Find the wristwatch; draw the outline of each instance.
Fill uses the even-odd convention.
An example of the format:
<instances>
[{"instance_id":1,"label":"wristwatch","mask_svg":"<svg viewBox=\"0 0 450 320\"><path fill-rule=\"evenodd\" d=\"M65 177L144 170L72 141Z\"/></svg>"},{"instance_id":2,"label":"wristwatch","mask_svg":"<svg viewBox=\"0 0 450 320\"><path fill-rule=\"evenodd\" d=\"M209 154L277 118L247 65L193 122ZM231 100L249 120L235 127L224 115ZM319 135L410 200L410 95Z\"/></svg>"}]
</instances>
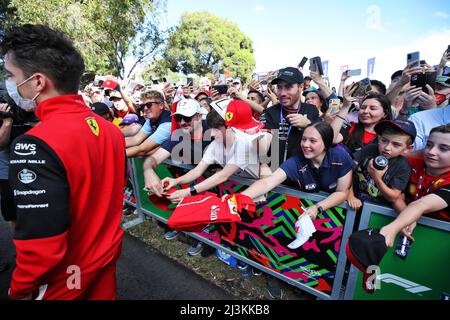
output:
<instances>
[{"instance_id":1,"label":"wristwatch","mask_svg":"<svg viewBox=\"0 0 450 320\"><path fill-rule=\"evenodd\" d=\"M190 189L190 194L193 195L197 195L197 189L196 191L195 186L191 186Z\"/></svg>"},{"instance_id":2,"label":"wristwatch","mask_svg":"<svg viewBox=\"0 0 450 320\"><path fill-rule=\"evenodd\" d=\"M317 206L317 210L318 214L322 214L324 211L322 207L321 206Z\"/></svg>"}]
</instances>

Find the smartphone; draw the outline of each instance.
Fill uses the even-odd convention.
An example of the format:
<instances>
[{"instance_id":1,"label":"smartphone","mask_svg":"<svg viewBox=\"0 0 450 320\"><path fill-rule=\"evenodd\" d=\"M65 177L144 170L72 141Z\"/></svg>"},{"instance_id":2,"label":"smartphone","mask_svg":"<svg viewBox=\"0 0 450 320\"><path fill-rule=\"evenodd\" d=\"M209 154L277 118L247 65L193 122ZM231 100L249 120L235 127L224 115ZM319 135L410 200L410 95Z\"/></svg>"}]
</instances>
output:
<instances>
[{"instance_id":1,"label":"smartphone","mask_svg":"<svg viewBox=\"0 0 450 320\"><path fill-rule=\"evenodd\" d=\"M448 45L447 52L447 54L450 54L450 45Z\"/></svg>"},{"instance_id":2,"label":"smartphone","mask_svg":"<svg viewBox=\"0 0 450 320\"><path fill-rule=\"evenodd\" d=\"M353 70L347 70L346 72L347 76L351 77L352 76L357 76L361 75L361 69L355 69Z\"/></svg>"},{"instance_id":3,"label":"smartphone","mask_svg":"<svg viewBox=\"0 0 450 320\"><path fill-rule=\"evenodd\" d=\"M370 89L371 84L369 78L365 78L356 83L357 84L357 88L354 92L352 96L355 97L360 97L365 95Z\"/></svg>"},{"instance_id":4,"label":"smartphone","mask_svg":"<svg viewBox=\"0 0 450 320\"><path fill-rule=\"evenodd\" d=\"M426 72L428 73L423 73L415 74L411 75L411 80L410 82L411 86L421 87L424 92L428 94L428 91L426 87L427 84L430 85L433 90L435 90L437 72Z\"/></svg>"},{"instance_id":5,"label":"smartphone","mask_svg":"<svg viewBox=\"0 0 450 320\"><path fill-rule=\"evenodd\" d=\"M228 85L224 84L219 84L221 85L214 85L213 88L218 91L219 94L226 94L228 90Z\"/></svg>"},{"instance_id":6,"label":"smartphone","mask_svg":"<svg viewBox=\"0 0 450 320\"><path fill-rule=\"evenodd\" d=\"M321 75L323 75L323 72L321 59L318 55L317 57L310 58L310 71L318 72Z\"/></svg>"},{"instance_id":7,"label":"smartphone","mask_svg":"<svg viewBox=\"0 0 450 320\"><path fill-rule=\"evenodd\" d=\"M255 73L254 75L253 73L252 80L255 81L259 81L259 75Z\"/></svg>"},{"instance_id":8,"label":"smartphone","mask_svg":"<svg viewBox=\"0 0 450 320\"><path fill-rule=\"evenodd\" d=\"M158 80L154 79L153 78L152 83L156 85L157 84L159 83Z\"/></svg>"},{"instance_id":9,"label":"smartphone","mask_svg":"<svg viewBox=\"0 0 450 320\"><path fill-rule=\"evenodd\" d=\"M417 50L417 52L408 53L407 56L407 65L408 65L414 61L418 61L416 63L411 66L414 67L419 67L420 55L420 54Z\"/></svg>"},{"instance_id":10,"label":"smartphone","mask_svg":"<svg viewBox=\"0 0 450 320\"><path fill-rule=\"evenodd\" d=\"M328 113L330 114L334 114L340 111L341 102L340 99L331 99L329 100L329 104Z\"/></svg>"},{"instance_id":11,"label":"smartphone","mask_svg":"<svg viewBox=\"0 0 450 320\"><path fill-rule=\"evenodd\" d=\"M307 57L303 57L299 64L298 65L299 68L303 68L303 67L308 60L308 59Z\"/></svg>"},{"instance_id":12,"label":"smartphone","mask_svg":"<svg viewBox=\"0 0 450 320\"><path fill-rule=\"evenodd\" d=\"M220 74L219 77L219 84L226 84L226 79L225 74Z\"/></svg>"},{"instance_id":13,"label":"smartphone","mask_svg":"<svg viewBox=\"0 0 450 320\"><path fill-rule=\"evenodd\" d=\"M405 236L406 235L401 235L397 243L396 248L394 251L394 254L404 260L406 259L412 245L413 241Z\"/></svg>"}]
</instances>

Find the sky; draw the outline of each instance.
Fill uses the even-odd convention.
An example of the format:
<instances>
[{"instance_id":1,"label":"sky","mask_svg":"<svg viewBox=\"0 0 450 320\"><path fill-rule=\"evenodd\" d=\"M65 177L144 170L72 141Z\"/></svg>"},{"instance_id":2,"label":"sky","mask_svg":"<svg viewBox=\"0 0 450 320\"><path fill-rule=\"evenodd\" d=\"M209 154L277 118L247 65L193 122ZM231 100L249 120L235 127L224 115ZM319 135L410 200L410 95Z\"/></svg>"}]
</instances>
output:
<instances>
[{"instance_id":1,"label":"sky","mask_svg":"<svg viewBox=\"0 0 450 320\"><path fill-rule=\"evenodd\" d=\"M197 0L167 0L167 13L164 22L167 26L177 26L184 12L206 11L233 22L247 35L253 40L256 67L255 72L264 72L297 65L303 56L309 57L320 56L323 62L328 60L328 75L332 86L338 86L342 67L346 65L352 69L362 69L362 76L353 78L355 81L367 76L367 60L375 56L375 63L371 79L378 79L389 85L391 73L406 67L406 56L408 52L420 51L420 58L432 65L437 65L450 42L450 0L429 0L425 1L411 0L374 1L358 0L320 0ZM309 62L305 66L307 75Z\"/></svg>"}]
</instances>

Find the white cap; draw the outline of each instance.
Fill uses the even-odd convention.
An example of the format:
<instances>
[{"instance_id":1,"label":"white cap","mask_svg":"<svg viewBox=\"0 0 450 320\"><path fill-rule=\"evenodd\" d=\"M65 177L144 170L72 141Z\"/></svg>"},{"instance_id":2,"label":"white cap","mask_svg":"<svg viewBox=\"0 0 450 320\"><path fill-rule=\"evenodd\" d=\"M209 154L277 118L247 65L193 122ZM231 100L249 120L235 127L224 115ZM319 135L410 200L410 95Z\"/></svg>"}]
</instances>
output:
<instances>
[{"instance_id":1,"label":"white cap","mask_svg":"<svg viewBox=\"0 0 450 320\"><path fill-rule=\"evenodd\" d=\"M179 101L177 105L176 112L172 115L180 114L187 117L190 117L198 113L202 113L201 107L199 103L196 100L192 99L184 99L180 101Z\"/></svg>"}]
</instances>

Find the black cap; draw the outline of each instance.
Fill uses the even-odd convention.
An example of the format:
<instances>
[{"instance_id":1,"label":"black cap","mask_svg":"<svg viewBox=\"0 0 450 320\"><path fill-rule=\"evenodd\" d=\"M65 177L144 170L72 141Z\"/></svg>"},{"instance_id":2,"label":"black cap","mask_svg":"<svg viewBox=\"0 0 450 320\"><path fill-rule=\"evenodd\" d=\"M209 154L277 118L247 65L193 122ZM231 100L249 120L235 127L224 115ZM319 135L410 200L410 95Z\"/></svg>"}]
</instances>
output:
<instances>
[{"instance_id":1,"label":"black cap","mask_svg":"<svg viewBox=\"0 0 450 320\"><path fill-rule=\"evenodd\" d=\"M110 108L105 104L101 102L98 102L91 104L91 110L98 115L102 116L103 115L108 113L109 111L110 113Z\"/></svg>"},{"instance_id":2,"label":"black cap","mask_svg":"<svg viewBox=\"0 0 450 320\"><path fill-rule=\"evenodd\" d=\"M385 120L381 121L376 125L374 129L376 133L381 134L388 127L390 127L401 131L405 133L410 136L413 142L414 142L417 133L416 130L414 123L408 120L404 119L396 119L394 120Z\"/></svg>"},{"instance_id":3,"label":"black cap","mask_svg":"<svg viewBox=\"0 0 450 320\"><path fill-rule=\"evenodd\" d=\"M373 274L370 274L368 268L371 266L378 266L380 263L387 250L385 238L382 234L379 233L379 229L368 229L355 232L349 237L346 248L346 255L350 262L361 271L363 272L363 289L369 293L373 293L375 289L372 282L367 279Z\"/></svg>"},{"instance_id":4,"label":"black cap","mask_svg":"<svg viewBox=\"0 0 450 320\"><path fill-rule=\"evenodd\" d=\"M301 84L303 81L303 75L297 68L291 67L285 67L287 68L280 69L277 74L275 79L273 81L272 79L272 84L276 84L277 83L281 80L291 84L298 83L296 84Z\"/></svg>"}]
</instances>

